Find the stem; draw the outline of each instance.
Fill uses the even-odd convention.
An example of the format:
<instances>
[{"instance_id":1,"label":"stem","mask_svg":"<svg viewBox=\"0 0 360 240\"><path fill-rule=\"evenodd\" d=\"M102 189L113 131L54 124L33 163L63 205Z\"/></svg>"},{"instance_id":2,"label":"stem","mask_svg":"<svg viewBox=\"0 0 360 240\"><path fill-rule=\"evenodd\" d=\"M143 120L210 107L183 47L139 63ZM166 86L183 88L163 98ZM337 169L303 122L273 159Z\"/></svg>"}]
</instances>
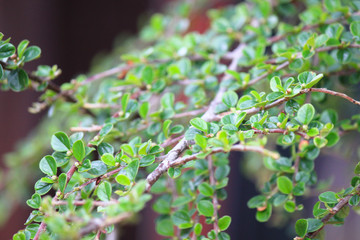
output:
<instances>
[{"instance_id":1,"label":"stem","mask_svg":"<svg viewBox=\"0 0 360 240\"><path fill-rule=\"evenodd\" d=\"M213 226L213 230L214 228L216 238L214 239L218 240L218 234L220 231L218 224L218 210L219 206L218 201L216 194L216 189L212 197L212 201L214 210L213 217L214 221ZM216 182L214 174L214 170L212 157L211 154L208 158L208 162L209 176L210 185L214 187L216 186Z\"/></svg>"}]
</instances>

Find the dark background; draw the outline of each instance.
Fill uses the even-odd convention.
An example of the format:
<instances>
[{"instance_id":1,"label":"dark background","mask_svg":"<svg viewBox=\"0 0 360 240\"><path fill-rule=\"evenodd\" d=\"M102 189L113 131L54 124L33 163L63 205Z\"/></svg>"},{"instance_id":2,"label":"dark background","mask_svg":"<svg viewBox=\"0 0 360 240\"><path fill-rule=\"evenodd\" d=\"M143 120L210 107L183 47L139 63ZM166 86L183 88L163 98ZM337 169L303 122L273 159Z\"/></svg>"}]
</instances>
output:
<instances>
[{"instance_id":1,"label":"dark background","mask_svg":"<svg viewBox=\"0 0 360 240\"><path fill-rule=\"evenodd\" d=\"M75 1L57 0L0 0L0 32L4 33L5 37L11 37L15 46L23 39L30 39L30 44L39 45L43 51L40 59L27 65L28 70L34 70L37 65L43 64L50 65L57 64L62 70L62 74L57 83L68 81L78 74L88 72L93 57L100 52L106 52L111 51L115 37L122 33L136 34L140 28L139 17L161 10L168 1L164 0L105 0L99 1L79 0ZM255 211L247 208L246 204L247 200L256 194L255 186L238 172L240 154L232 154L232 168L230 179L231 194L222 207L222 214L227 214L233 216L233 221L228 231L233 239L289 239L285 229L267 228L266 224L257 223L254 216ZM0 166L4 167L2 155L15 149L14 144L26 135L42 118L42 114L34 115L30 114L27 110L38 97L37 93L30 91L20 93L8 92L0 92ZM146 208L143 212L139 225L127 226L121 239L161 239L155 232L153 223L156 216L150 208ZM7 224L0 229L0 239L9 239L18 230L24 228L23 224L31 209L24 205L17 207ZM192 26L206 26L205 12L192 17L195 21ZM234 0L216 1L218 5L238 2ZM342 165L338 162L335 166L336 171L340 170ZM348 181L344 181L341 186L346 186Z\"/></svg>"}]
</instances>

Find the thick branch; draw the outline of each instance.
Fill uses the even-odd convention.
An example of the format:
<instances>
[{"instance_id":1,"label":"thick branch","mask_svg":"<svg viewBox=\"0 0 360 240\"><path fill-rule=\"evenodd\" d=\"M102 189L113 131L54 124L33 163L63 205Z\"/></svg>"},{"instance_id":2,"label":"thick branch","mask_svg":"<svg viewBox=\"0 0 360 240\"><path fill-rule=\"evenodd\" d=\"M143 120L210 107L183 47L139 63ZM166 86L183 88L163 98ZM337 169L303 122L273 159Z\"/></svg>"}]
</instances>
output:
<instances>
[{"instance_id":1,"label":"thick branch","mask_svg":"<svg viewBox=\"0 0 360 240\"><path fill-rule=\"evenodd\" d=\"M147 180L147 186L146 188L149 192L151 185L155 183L159 178L163 172L169 169L171 162L178 158L181 153L187 148L187 142L184 137L167 155L167 157L153 172L148 175ZM222 99L222 97L226 90L226 88L220 87L214 99L210 104L208 109L201 118L206 121L208 121L215 116L214 112L216 105L220 103ZM233 51L234 57L229 67L229 70L236 70L237 65L239 60L242 55L242 52L245 46L244 44L239 44L239 46ZM225 74L222 80L226 80L232 76Z\"/></svg>"}]
</instances>

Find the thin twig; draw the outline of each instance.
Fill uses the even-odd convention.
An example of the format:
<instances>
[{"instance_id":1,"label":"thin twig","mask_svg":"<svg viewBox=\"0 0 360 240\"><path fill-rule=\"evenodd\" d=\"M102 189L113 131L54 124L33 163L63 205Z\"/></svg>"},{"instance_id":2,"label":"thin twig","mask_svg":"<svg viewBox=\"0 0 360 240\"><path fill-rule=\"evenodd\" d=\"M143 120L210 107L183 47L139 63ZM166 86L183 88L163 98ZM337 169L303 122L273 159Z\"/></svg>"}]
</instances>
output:
<instances>
[{"instance_id":1,"label":"thin twig","mask_svg":"<svg viewBox=\"0 0 360 240\"><path fill-rule=\"evenodd\" d=\"M352 98L345 94L323 88L307 88L309 89L304 89L294 96L281 98L260 108L253 108L245 110L240 110L236 112L239 113L244 112L248 114L246 115L251 115L260 112L260 111L269 109L279 105L291 99L303 94L311 92L320 92L336 96L341 97L357 105L360 105L360 101L358 101ZM224 112L214 116L211 120L212 121L217 121L221 120L221 118L234 112L230 111L227 111L229 112Z\"/></svg>"},{"instance_id":2,"label":"thin twig","mask_svg":"<svg viewBox=\"0 0 360 240\"><path fill-rule=\"evenodd\" d=\"M87 225L79 230L79 237L85 236L86 235L94 231L100 230L106 227L122 221L131 217L133 215L130 213L123 213L115 217L107 218L97 218L91 219Z\"/></svg>"},{"instance_id":3,"label":"thin twig","mask_svg":"<svg viewBox=\"0 0 360 240\"><path fill-rule=\"evenodd\" d=\"M350 199L353 195L354 194L351 194L343 198L336 204L334 208L332 208L330 212L320 221L322 221L324 225L321 228L314 232L308 233L306 236L309 238L313 238L324 228L326 223L344 207L348 204ZM360 189L360 185L358 185L355 190L356 193L355 194L359 195Z\"/></svg>"},{"instance_id":4,"label":"thin twig","mask_svg":"<svg viewBox=\"0 0 360 240\"><path fill-rule=\"evenodd\" d=\"M217 240L218 238L218 234L220 231L218 224L218 210L219 206L217 197L216 193L216 189L212 197L212 202L214 210L213 217L213 228L215 232L215 239ZM212 155L208 156L208 161L209 177L209 181L211 186L215 187L216 185L215 175L214 171L213 162Z\"/></svg>"}]
</instances>

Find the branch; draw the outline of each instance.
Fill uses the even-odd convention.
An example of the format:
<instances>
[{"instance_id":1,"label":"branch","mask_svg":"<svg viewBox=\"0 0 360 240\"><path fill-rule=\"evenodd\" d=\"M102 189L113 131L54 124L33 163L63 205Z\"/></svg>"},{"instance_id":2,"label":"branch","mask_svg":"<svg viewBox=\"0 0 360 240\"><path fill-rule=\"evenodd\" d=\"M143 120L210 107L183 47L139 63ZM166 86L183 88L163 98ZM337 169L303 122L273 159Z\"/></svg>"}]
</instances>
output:
<instances>
[{"instance_id":1,"label":"branch","mask_svg":"<svg viewBox=\"0 0 360 240\"><path fill-rule=\"evenodd\" d=\"M354 13L349 16L343 16L338 18L332 19L323 23L319 23L311 25L307 25L303 26L299 32L310 30L316 28L317 28L323 25L327 25L345 20L350 17L360 15L360 11ZM270 45L285 38L289 34L293 34L291 33L288 33L284 34L271 37L267 39L268 44Z\"/></svg>"},{"instance_id":2,"label":"branch","mask_svg":"<svg viewBox=\"0 0 360 240\"><path fill-rule=\"evenodd\" d=\"M149 191L152 185L158 180L162 173L170 167L170 163L179 157L179 156L187 147L187 142L184 137L167 155L167 157L153 172L148 175L147 179L147 183L146 190ZM206 121L208 121L215 116L214 111L217 104L221 102L222 97L226 90L224 87L220 87L214 99L210 104L208 109L201 118ZM234 57L229 67L229 70L236 70L237 64L238 66L238 61L242 55L242 52L246 44L239 44L237 48L233 51ZM229 74L225 74L222 81L226 80L231 77Z\"/></svg>"},{"instance_id":3,"label":"branch","mask_svg":"<svg viewBox=\"0 0 360 240\"><path fill-rule=\"evenodd\" d=\"M310 238L314 238L325 226L326 223L344 207L347 205L350 199L353 195L354 194L351 194L343 198L336 204L334 208L331 209L330 213L327 214L321 221L322 221L324 225L319 229L317 231L313 232L307 234L306 237ZM355 194L359 195L360 189L360 185L358 185L355 190L356 192Z\"/></svg>"},{"instance_id":4,"label":"branch","mask_svg":"<svg viewBox=\"0 0 360 240\"><path fill-rule=\"evenodd\" d=\"M300 91L297 95L291 97L287 97L281 98L260 108L253 108L245 110L238 110L237 113L246 112L248 116L249 115L252 115L261 111L269 109L279 105L291 99L303 94L310 92L320 92L343 98L357 105L360 105L360 101L358 101L354 99L343 93L338 92L326 89L327 88L307 88L309 89L304 89ZM229 112L224 112L214 116L215 117L209 120L213 121L220 121L222 117L223 117L232 113L234 113L231 111L227 111Z\"/></svg>"},{"instance_id":5,"label":"branch","mask_svg":"<svg viewBox=\"0 0 360 240\"><path fill-rule=\"evenodd\" d=\"M133 215L130 213L123 213L115 217L109 218L97 218L90 220L88 224L83 229L82 227L79 231L79 236L81 237L86 235L94 231L96 231L102 229L106 227L122 221L131 217Z\"/></svg>"},{"instance_id":6,"label":"branch","mask_svg":"<svg viewBox=\"0 0 360 240\"><path fill-rule=\"evenodd\" d=\"M92 76L81 82L80 85L85 85L100 79L107 77L123 72L127 72L135 66L132 64L128 64L124 66L115 67L99 73Z\"/></svg>"}]
</instances>

